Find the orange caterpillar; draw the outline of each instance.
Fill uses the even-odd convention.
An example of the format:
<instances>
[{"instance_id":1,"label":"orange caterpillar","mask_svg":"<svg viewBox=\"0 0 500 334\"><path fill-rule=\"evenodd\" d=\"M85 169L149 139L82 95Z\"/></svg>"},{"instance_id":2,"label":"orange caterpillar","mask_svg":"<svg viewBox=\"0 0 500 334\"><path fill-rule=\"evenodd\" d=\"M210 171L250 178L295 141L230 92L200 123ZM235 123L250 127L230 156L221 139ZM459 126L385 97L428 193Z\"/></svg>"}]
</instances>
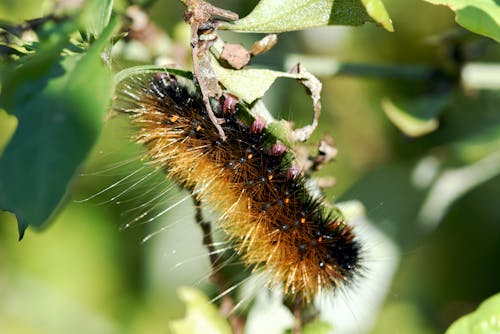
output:
<instances>
[{"instance_id":1,"label":"orange caterpillar","mask_svg":"<svg viewBox=\"0 0 500 334\"><path fill-rule=\"evenodd\" d=\"M246 263L271 274L273 284L281 284L286 294L300 296L309 303L319 290L333 290L348 284L359 270L360 247L350 226L346 224L340 212L327 208L307 190L306 181L293 164L293 157L287 147L269 133L263 120L255 118L244 112L246 107L232 98L213 103L217 116L225 119L222 127L228 139L222 141L207 114L200 94L172 74L156 72L132 75L118 84L114 110L130 114L131 120L140 130L135 140L147 146L149 158L164 169L168 177L175 180L191 192L199 200L220 213L218 224L227 234Z\"/></svg>"}]
</instances>

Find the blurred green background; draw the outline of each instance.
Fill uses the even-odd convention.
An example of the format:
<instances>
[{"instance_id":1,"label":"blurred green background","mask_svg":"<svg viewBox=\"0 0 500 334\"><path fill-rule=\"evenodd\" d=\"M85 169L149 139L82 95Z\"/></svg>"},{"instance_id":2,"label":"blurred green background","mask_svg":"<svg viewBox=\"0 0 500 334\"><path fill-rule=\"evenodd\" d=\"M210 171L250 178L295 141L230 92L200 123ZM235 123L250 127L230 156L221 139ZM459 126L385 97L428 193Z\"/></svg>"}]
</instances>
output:
<instances>
[{"instance_id":1,"label":"blurred green background","mask_svg":"<svg viewBox=\"0 0 500 334\"><path fill-rule=\"evenodd\" d=\"M456 27L451 10L415 0L408 1L386 0L386 5L395 26L395 33L389 33L369 23L357 28L333 27L281 34L278 45L266 55L254 60L255 64L283 70L289 54L314 55L351 63L405 66L421 65L433 73L429 78L381 78L358 75L319 76L323 83L323 112L312 142L316 142L327 132L334 137L339 153L335 162L320 172L320 176L334 176L337 185L327 190L327 197L336 201L356 199L364 204L368 218L394 241L400 250L400 265L373 333L441 333L457 318L475 309L482 300L500 291L500 162L500 92L496 90L465 90L453 75L465 61L500 63L500 46L491 40L470 34ZM118 117L107 121L98 144L72 187L72 198L54 222L42 232L28 231L23 241L18 243L16 221L11 214L0 212L0 333L167 333L169 320L182 317L184 310L175 293L176 286L190 284L206 288L209 270L199 231L193 220L191 202L160 174L148 176L151 170L140 161L143 150L128 141L131 133L126 120ZM145 47L139 43L117 46L114 63L116 69L142 63L187 63L186 25L182 23L183 6L177 1L158 0L149 11L150 17L163 34ZM450 100L439 116L439 129L425 136L414 139L404 135L389 121L381 106L382 99L412 101L445 93ZM270 110L301 125L309 121L310 100L296 83L280 79L264 99ZM0 4L0 19L16 22L46 14L52 2L3 0ZM212 1L216 5L236 11L243 17L258 1ZM133 219L148 209L139 206L166 189L170 189L166 195L160 197L150 214L134 224ZM257 36L223 33L225 39L251 45ZM151 217L179 201L183 201L167 214L144 224ZM122 178L140 169L132 180ZM123 11L126 3L116 2L116 8ZM146 175L146 181L134 184Z\"/></svg>"}]
</instances>

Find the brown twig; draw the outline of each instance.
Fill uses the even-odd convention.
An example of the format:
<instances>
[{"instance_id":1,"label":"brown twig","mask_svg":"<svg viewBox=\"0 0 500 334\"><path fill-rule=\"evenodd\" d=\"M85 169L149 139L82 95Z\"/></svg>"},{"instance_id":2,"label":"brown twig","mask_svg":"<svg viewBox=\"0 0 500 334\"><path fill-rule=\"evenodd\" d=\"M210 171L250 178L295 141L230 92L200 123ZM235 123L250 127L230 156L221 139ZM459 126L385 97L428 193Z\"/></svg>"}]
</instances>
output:
<instances>
[{"instance_id":1,"label":"brown twig","mask_svg":"<svg viewBox=\"0 0 500 334\"><path fill-rule=\"evenodd\" d=\"M318 146L317 154L313 157L309 157L310 163L311 161L310 171L313 172L320 170L323 166L327 164L334 159L337 155L337 148L335 147L335 143L332 137L327 134L320 142Z\"/></svg>"},{"instance_id":2,"label":"brown twig","mask_svg":"<svg viewBox=\"0 0 500 334\"><path fill-rule=\"evenodd\" d=\"M200 201L195 195L191 195L196 209L195 218L197 224L201 227L203 235L203 244L207 249L209 253L209 259L211 264L212 270L210 277L211 281L215 284L218 289L219 293L223 294L221 301L220 313L226 318L227 318L234 334L242 334L244 327L244 318L233 313L235 306L234 301L230 294L225 294L229 288L228 281L219 268L218 270L217 268L220 258L217 254L216 249L213 242L211 224L203 218L203 215Z\"/></svg>"},{"instance_id":3,"label":"brown twig","mask_svg":"<svg viewBox=\"0 0 500 334\"><path fill-rule=\"evenodd\" d=\"M219 121L212 109L209 98L208 89L206 85L205 81L201 74L198 57L199 49L198 45L194 45L192 50L193 66L194 74L198 81L202 95L203 101L209 117L211 121L217 130L221 139L225 141L226 137L224 131L219 123Z\"/></svg>"},{"instance_id":4,"label":"brown twig","mask_svg":"<svg viewBox=\"0 0 500 334\"><path fill-rule=\"evenodd\" d=\"M209 35L216 30L218 23L212 19L216 16L229 20L234 20L238 19L238 15L230 11L216 7L202 0L182 0L187 8L185 12L185 21L191 25L191 40L193 64L193 68L194 74L198 81L207 113L211 121L217 130L221 139L225 141L226 137L220 123L222 122L215 115L211 106L209 98L217 96L220 89L217 82L212 85L210 81L213 78L207 78L201 73L206 71L210 72L210 69L204 69L200 68L200 58L204 60L209 48L209 43L214 39L218 37ZM209 62L206 62L202 65L210 67ZM206 38L199 38L202 34Z\"/></svg>"},{"instance_id":5,"label":"brown twig","mask_svg":"<svg viewBox=\"0 0 500 334\"><path fill-rule=\"evenodd\" d=\"M300 334L302 333L303 323L303 305L301 295L299 294L294 298L293 313L295 320L295 321L292 333L295 334Z\"/></svg>"},{"instance_id":6,"label":"brown twig","mask_svg":"<svg viewBox=\"0 0 500 334\"><path fill-rule=\"evenodd\" d=\"M319 316L319 312L312 304L304 303L304 297L300 293L294 296L287 296L283 301L283 305L286 306L293 315L295 320L294 325L292 329L292 334L301 334L305 325L315 320Z\"/></svg>"}]
</instances>

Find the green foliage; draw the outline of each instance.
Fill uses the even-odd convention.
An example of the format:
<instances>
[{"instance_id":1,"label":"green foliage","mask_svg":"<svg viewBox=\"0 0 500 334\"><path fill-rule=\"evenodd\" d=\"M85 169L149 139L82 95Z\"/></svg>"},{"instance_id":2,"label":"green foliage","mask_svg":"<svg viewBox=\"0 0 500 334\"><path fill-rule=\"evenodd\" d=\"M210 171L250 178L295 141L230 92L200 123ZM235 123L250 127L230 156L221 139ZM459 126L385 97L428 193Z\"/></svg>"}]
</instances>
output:
<instances>
[{"instance_id":1,"label":"green foliage","mask_svg":"<svg viewBox=\"0 0 500 334\"><path fill-rule=\"evenodd\" d=\"M397 277L392 295L397 295L398 308L377 333L386 333L400 322L415 333L437 333L458 316L454 309L476 303L498 286L498 209L497 204L500 163L499 93L487 85L464 92L463 64L478 59L488 65L499 60L498 44L500 15L498 1L425 1L453 8L458 24L491 40L466 32L455 38L450 33L439 39L434 50L421 39L450 28L432 5L423 15L415 5L395 0L386 2L398 27L393 35L369 25L348 34L341 51L330 51L338 58L324 63L313 58L314 71L324 75L324 109L318 132L334 134L340 153L337 164L322 171L324 176L335 176L339 185L327 195L362 200L371 219L402 248L404 255L401 274ZM0 208L16 213L21 234L28 226L43 227L64 204L74 182L78 193L97 192L117 180L111 179L87 184L75 177L99 135L111 97L112 76L103 63L124 66L140 63L172 63L171 58L155 58L148 53L149 40L132 37L119 45L112 57L110 51L115 26L129 19L112 13L113 1L87 1L83 14L64 16L59 22L48 21L37 29L38 41L27 38L11 57L3 57L0 115ZM84 231L71 227L59 233L56 227L45 235L57 235L47 243L29 247L18 258L10 259L20 248L11 242L8 227L15 220L0 212L0 227L5 234L0 245L0 258L0 294L10 302L0 309L0 332L12 319L49 321L53 324L63 323L42 303L69 278L79 283L69 290L74 294L101 293L104 297L91 305L96 314L87 315L82 308L62 310L60 318L76 313L84 333L96 318L113 319L113 332L122 332L121 324L133 333L160 332L168 326L165 316L178 317L180 306L166 290L190 277L166 270L165 240L151 241L162 253L156 263L150 245L135 248L143 234L154 235L165 228L150 226L118 234L98 228L124 222L123 208L84 208L85 215L71 206L56 224L60 227L78 223ZM233 23L223 23L221 29L250 32L279 32L329 25L358 25L374 21L391 32L393 24L380 0L311 0L291 1L262 0L249 15ZM221 84L250 104L267 93L271 105L274 100L284 115L297 117L297 123L309 121L310 101L293 85L281 87L278 78L299 78L278 68L233 70L215 66ZM229 332L229 325L198 290L182 289L179 293L188 309L184 319L170 323L174 333ZM454 323L448 334L498 332L498 295L484 302L478 310ZM293 52L313 52L318 44L303 37L308 49L286 34L276 54L285 58ZM189 36L180 40L158 39L163 47L161 56L187 53ZM334 324L315 321L303 327L306 334L327 333ZM114 148L125 141L129 134L112 127L113 139L104 142ZM85 272L102 273L80 282L83 271L63 272L69 262L79 268L83 258ZM156 71L163 67L150 65L122 70L115 81L134 72ZM172 13L179 9L170 1L158 2L152 13ZM65 332L78 326L73 321L45 329L45 333ZM346 78L342 75L393 78L382 83ZM23 7L14 0L0 4L0 16L9 17L5 9ZM120 292L127 303L113 301L119 282L126 282ZM340 61L359 58L370 61L370 66ZM8 309L16 300L23 305L18 314ZM114 312L102 306L105 302L119 304ZM41 13L38 1L26 12ZM199 245L198 239L190 237L185 247ZM446 74L443 83L427 74ZM22 266L39 268L40 278ZM189 79L190 71L170 70ZM477 77L493 73L487 65ZM80 254L65 251L77 244ZM116 273L105 271L114 265L122 269ZM405 62L419 64L406 71ZM115 219L93 212L104 210ZM30 274L38 285L25 282ZM157 37L158 31L150 30L148 37ZM97 271L91 258L99 258ZM377 67L378 63L394 63L386 67ZM49 260L42 263L33 253ZM71 238L65 238L72 231L79 231ZM275 91L268 89L277 80ZM144 59L131 57L146 54ZM102 276L110 280L103 285Z\"/></svg>"},{"instance_id":2,"label":"green foliage","mask_svg":"<svg viewBox=\"0 0 500 334\"><path fill-rule=\"evenodd\" d=\"M498 42L500 42L500 6L498 1L492 0L423 0L436 5L446 5L456 13L456 22L465 28L471 31L494 39Z\"/></svg>"},{"instance_id":3,"label":"green foliage","mask_svg":"<svg viewBox=\"0 0 500 334\"><path fill-rule=\"evenodd\" d=\"M239 97L248 103L251 103L258 99L262 98L266 92L271 86L275 80L281 77L297 79L301 78L301 75L284 72L274 71L266 69L250 69L234 70L224 68L215 64L214 68L220 81L230 92Z\"/></svg>"},{"instance_id":4,"label":"green foliage","mask_svg":"<svg viewBox=\"0 0 500 334\"><path fill-rule=\"evenodd\" d=\"M85 3L85 8L83 8L83 13L80 19L81 25L85 28L84 32L87 41L98 38L104 30L108 25L111 17L113 6L113 0L92 0Z\"/></svg>"},{"instance_id":5,"label":"green foliage","mask_svg":"<svg viewBox=\"0 0 500 334\"><path fill-rule=\"evenodd\" d=\"M234 22L222 24L220 29L227 29L246 32L275 33L328 25L352 25L356 26L371 21L377 22L389 31L393 30L392 23L387 13L383 4L380 0L301 0L290 2L267 0L262 0L248 16Z\"/></svg>"},{"instance_id":6,"label":"green foliage","mask_svg":"<svg viewBox=\"0 0 500 334\"><path fill-rule=\"evenodd\" d=\"M500 332L500 293L489 298L482 303L477 310L461 318L451 325L445 334L492 334Z\"/></svg>"},{"instance_id":7,"label":"green foliage","mask_svg":"<svg viewBox=\"0 0 500 334\"><path fill-rule=\"evenodd\" d=\"M71 22L51 26L51 31L46 40L41 40L37 53L20 59L20 65L5 75L2 84L2 107L18 119L19 124L11 140L0 158L0 207L17 215L19 226L20 237L28 226L40 227L49 221L63 201L69 184L98 137L111 94L111 74L102 64L101 52L108 44L109 39L118 21L114 20L95 43L83 55L63 56L62 51L70 47L69 36L76 28Z\"/></svg>"},{"instance_id":8,"label":"green foliage","mask_svg":"<svg viewBox=\"0 0 500 334\"><path fill-rule=\"evenodd\" d=\"M180 287L178 293L180 298L186 305L186 314L184 319L173 321L169 324L174 334L198 334L202 333L223 334L228 334L232 333L231 329L226 321L219 312L218 310L201 291L187 287Z\"/></svg>"},{"instance_id":9,"label":"green foliage","mask_svg":"<svg viewBox=\"0 0 500 334\"><path fill-rule=\"evenodd\" d=\"M451 97L447 94L443 95L424 96L407 101L399 101L396 103L388 99L383 100L382 105L384 111L389 119L405 134L411 137L418 137L435 131L439 127L438 115L442 112L443 108L449 104Z\"/></svg>"},{"instance_id":10,"label":"green foliage","mask_svg":"<svg viewBox=\"0 0 500 334\"><path fill-rule=\"evenodd\" d=\"M16 117L12 115L7 114L4 110L0 110L0 157L6 145L10 140L17 126L18 121Z\"/></svg>"},{"instance_id":11,"label":"green foliage","mask_svg":"<svg viewBox=\"0 0 500 334\"><path fill-rule=\"evenodd\" d=\"M27 53L34 52L18 59L18 67L14 70L6 70L3 78L2 107L18 118L19 124L13 137L0 160L0 207L17 215L21 237L28 226L41 227L51 219L63 202L70 182L96 140L101 128L103 116L109 104L111 83L106 69L102 66L101 52L110 46L109 41L118 20L109 25L113 1L87 1L81 14L74 19L45 23L38 32L41 39L32 45L26 44ZM360 24L371 19L366 12L388 29L392 29L390 20L381 2L373 1L306 1L289 6L279 2L262 1L248 17L247 21L257 22L259 28L269 31L276 29L262 24L264 20L273 24L280 22L279 27L285 31L329 24ZM263 96L275 79L281 77L302 78L302 75L266 70L249 69L236 72L217 66L221 83L249 103ZM77 47L85 47L87 42L92 44L87 53L81 56L74 42L70 40L79 25L84 40ZM236 30L254 31L243 19L229 27ZM63 55L67 50L78 51L76 55ZM317 21L318 15L325 19ZM283 18L287 18L287 23L283 24Z\"/></svg>"}]
</instances>

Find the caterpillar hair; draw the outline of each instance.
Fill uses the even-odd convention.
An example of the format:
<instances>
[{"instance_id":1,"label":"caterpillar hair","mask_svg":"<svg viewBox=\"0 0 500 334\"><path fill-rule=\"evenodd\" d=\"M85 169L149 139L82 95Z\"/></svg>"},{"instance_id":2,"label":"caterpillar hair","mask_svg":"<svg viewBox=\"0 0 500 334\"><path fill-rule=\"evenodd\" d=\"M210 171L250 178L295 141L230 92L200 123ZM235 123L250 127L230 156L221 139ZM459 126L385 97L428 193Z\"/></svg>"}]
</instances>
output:
<instances>
[{"instance_id":1,"label":"caterpillar hair","mask_svg":"<svg viewBox=\"0 0 500 334\"><path fill-rule=\"evenodd\" d=\"M209 118L200 93L193 81L166 71L156 71L131 74L117 83L113 109L129 115L138 132L134 139L147 147L147 157L164 170L167 176L192 193L196 200L218 213L217 225L224 230L245 263L259 271L266 271L270 277L270 285L281 285L288 296L298 297L309 304L320 290L335 291L352 283L360 270L361 246L352 229L347 223L338 209L325 205L322 198L312 194L306 178L296 165L292 149L286 142L275 137L268 128L263 118L252 116L248 111L248 106L228 94L217 100L212 100L212 107L226 136L225 140L221 139L216 128Z\"/></svg>"}]
</instances>

